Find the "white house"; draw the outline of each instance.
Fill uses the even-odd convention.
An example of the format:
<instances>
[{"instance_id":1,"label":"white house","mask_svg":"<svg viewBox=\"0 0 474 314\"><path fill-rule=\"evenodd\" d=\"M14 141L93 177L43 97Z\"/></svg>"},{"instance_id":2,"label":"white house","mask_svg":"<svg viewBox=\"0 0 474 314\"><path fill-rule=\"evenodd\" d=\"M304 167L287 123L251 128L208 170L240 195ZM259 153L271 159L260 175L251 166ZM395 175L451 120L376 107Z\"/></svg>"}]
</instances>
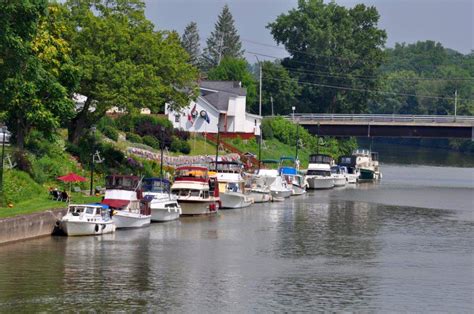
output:
<instances>
[{"instance_id":1,"label":"white house","mask_svg":"<svg viewBox=\"0 0 474 314\"><path fill-rule=\"evenodd\" d=\"M248 137L260 134L260 124L263 117L246 112L246 89L241 87L240 82L228 81L202 81L200 84L200 94L196 101L191 101L189 106L178 111L169 110L169 106L167 104L165 113L175 128L182 129L190 132L207 133L217 133L218 129L222 133L231 135L232 134Z\"/></svg>"}]
</instances>

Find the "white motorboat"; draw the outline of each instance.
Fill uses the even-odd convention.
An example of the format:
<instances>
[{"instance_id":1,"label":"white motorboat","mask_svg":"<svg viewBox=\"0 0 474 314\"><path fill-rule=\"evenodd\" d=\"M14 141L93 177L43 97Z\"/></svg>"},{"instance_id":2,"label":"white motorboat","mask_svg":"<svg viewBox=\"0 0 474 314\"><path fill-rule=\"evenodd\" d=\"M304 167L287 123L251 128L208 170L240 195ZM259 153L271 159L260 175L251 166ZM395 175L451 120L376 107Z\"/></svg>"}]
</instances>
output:
<instances>
[{"instance_id":1,"label":"white motorboat","mask_svg":"<svg viewBox=\"0 0 474 314\"><path fill-rule=\"evenodd\" d=\"M159 178L145 178L143 181L143 191L144 199L148 199L150 201L151 221L156 222L163 222L175 220L179 218L182 212L181 207L178 203L176 195L172 195L170 189L170 182L167 180Z\"/></svg>"},{"instance_id":2,"label":"white motorboat","mask_svg":"<svg viewBox=\"0 0 474 314\"><path fill-rule=\"evenodd\" d=\"M200 166L184 166L176 169L175 174L175 180L171 188L172 194L177 196L177 198L182 210L182 215L207 215L217 213L220 207L220 201L218 181L217 178L210 178L208 172L208 168Z\"/></svg>"},{"instance_id":3,"label":"white motorboat","mask_svg":"<svg viewBox=\"0 0 474 314\"><path fill-rule=\"evenodd\" d=\"M265 183L264 179L256 175L249 174L248 176L247 174L247 188L249 192L249 194L248 195L254 199L254 203L263 203L268 202L272 200L271 192L269 188Z\"/></svg>"},{"instance_id":4,"label":"white motorboat","mask_svg":"<svg viewBox=\"0 0 474 314\"><path fill-rule=\"evenodd\" d=\"M139 177L134 176L114 175L106 176L106 190L102 204L108 205L113 211L112 219L114 222L117 228L136 228L148 226L151 221L151 214L148 200L144 199L140 185L141 181Z\"/></svg>"},{"instance_id":5,"label":"white motorboat","mask_svg":"<svg viewBox=\"0 0 474 314\"><path fill-rule=\"evenodd\" d=\"M368 181L372 181L381 179L382 175L379 168L378 153L369 151L368 149L358 149L353 152L353 156L357 159L355 160L356 166L360 174L358 180L360 182Z\"/></svg>"},{"instance_id":6,"label":"white motorboat","mask_svg":"<svg viewBox=\"0 0 474 314\"><path fill-rule=\"evenodd\" d=\"M352 184L356 184L360 174L359 170L356 166L356 162L357 156L340 156L338 164L341 168L345 168L345 174L347 181L347 183Z\"/></svg>"},{"instance_id":7,"label":"white motorboat","mask_svg":"<svg viewBox=\"0 0 474 314\"><path fill-rule=\"evenodd\" d=\"M221 204L221 208L232 209L247 207L254 203L254 199L247 193L245 186L245 181L242 176L242 167L240 163L233 161L219 161L210 163L210 168L215 170L210 172L210 176L216 177L219 183L219 193Z\"/></svg>"},{"instance_id":8,"label":"white motorboat","mask_svg":"<svg viewBox=\"0 0 474 314\"><path fill-rule=\"evenodd\" d=\"M59 224L60 229L69 236L100 235L100 234L111 233L115 231L116 227L110 216L110 210L107 205L99 204L69 204L67 213L61 220Z\"/></svg>"},{"instance_id":9,"label":"white motorboat","mask_svg":"<svg viewBox=\"0 0 474 314\"><path fill-rule=\"evenodd\" d=\"M310 189L329 189L334 187L334 180L331 174L331 165L333 164L333 160L331 156L320 154L314 154L310 156L308 168L306 174L306 178L308 185Z\"/></svg>"},{"instance_id":10,"label":"white motorboat","mask_svg":"<svg viewBox=\"0 0 474 314\"><path fill-rule=\"evenodd\" d=\"M271 192L272 198L286 198L291 196L293 192L292 188L282 177L277 169L262 169L264 168L258 170L257 175L263 179L265 183L269 188ZM278 164L278 161L272 160L263 160L262 163L267 164Z\"/></svg>"},{"instance_id":11,"label":"white motorboat","mask_svg":"<svg viewBox=\"0 0 474 314\"><path fill-rule=\"evenodd\" d=\"M345 167L337 166L332 166L331 169L331 174L333 178L335 187L341 187L346 186L348 179L347 181L346 173L346 169Z\"/></svg>"}]
</instances>

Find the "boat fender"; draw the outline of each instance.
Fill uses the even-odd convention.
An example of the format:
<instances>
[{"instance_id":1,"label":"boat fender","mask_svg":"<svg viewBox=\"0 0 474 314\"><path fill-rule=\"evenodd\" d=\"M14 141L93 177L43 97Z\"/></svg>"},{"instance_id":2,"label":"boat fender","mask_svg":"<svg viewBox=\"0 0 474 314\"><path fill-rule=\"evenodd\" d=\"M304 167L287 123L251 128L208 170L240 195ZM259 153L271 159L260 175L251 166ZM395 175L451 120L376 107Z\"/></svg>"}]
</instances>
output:
<instances>
[{"instance_id":1,"label":"boat fender","mask_svg":"<svg viewBox=\"0 0 474 314\"><path fill-rule=\"evenodd\" d=\"M95 232L98 232L99 230L99 226L97 223L95 226Z\"/></svg>"}]
</instances>

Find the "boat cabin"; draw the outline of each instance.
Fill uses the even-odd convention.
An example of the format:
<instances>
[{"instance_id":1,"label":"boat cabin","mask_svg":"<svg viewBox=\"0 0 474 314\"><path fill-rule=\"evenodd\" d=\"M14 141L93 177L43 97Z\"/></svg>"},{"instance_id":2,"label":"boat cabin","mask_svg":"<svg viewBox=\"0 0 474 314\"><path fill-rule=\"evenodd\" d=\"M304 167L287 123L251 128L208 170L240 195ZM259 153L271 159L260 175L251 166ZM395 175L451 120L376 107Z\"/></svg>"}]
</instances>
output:
<instances>
[{"instance_id":1,"label":"boat cabin","mask_svg":"<svg viewBox=\"0 0 474 314\"><path fill-rule=\"evenodd\" d=\"M220 173L241 173L243 166L244 165L240 162L234 161L214 161L210 162L210 169L215 169Z\"/></svg>"},{"instance_id":2,"label":"boat cabin","mask_svg":"<svg viewBox=\"0 0 474 314\"><path fill-rule=\"evenodd\" d=\"M309 163L312 164L327 164L332 165L333 163L333 159L331 156L322 154L313 154L309 156Z\"/></svg>"},{"instance_id":3,"label":"boat cabin","mask_svg":"<svg viewBox=\"0 0 474 314\"><path fill-rule=\"evenodd\" d=\"M176 169L175 174L175 181L202 181L204 182L209 180L208 168L204 167L196 166L183 166L185 167L180 167Z\"/></svg>"},{"instance_id":4,"label":"boat cabin","mask_svg":"<svg viewBox=\"0 0 474 314\"><path fill-rule=\"evenodd\" d=\"M172 187L172 193L180 198L185 197L197 196L201 198L218 197L219 195L219 187L217 178L209 176L209 172L207 167L195 166L184 166L176 169L175 174L175 181Z\"/></svg>"},{"instance_id":5,"label":"boat cabin","mask_svg":"<svg viewBox=\"0 0 474 314\"><path fill-rule=\"evenodd\" d=\"M73 204L69 205L67 214L74 216L80 216L82 215L90 217L95 216L99 216L106 220L110 219L110 210L108 206L103 204L84 204L76 205Z\"/></svg>"},{"instance_id":6,"label":"boat cabin","mask_svg":"<svg viewBox=\"0 0 474 314\"><path fill-rule=\"evenodd\" d=\"M110 175L105 178L106 185L106 189L109 190L117 189L118 190L129 190L133 191L138 189L140 182L140 178L136 176L118 175Z\"/></svg>"},{"instance_id":7,"label":"boat cabin","mask_svg":"<svg viewBox=\"0 0 474 314\"><path fill-rule=\"evenodd\" d=\"M142 183L142 186L143 192L160 193L169 193L171 184L169 180L164 179L160 178L145 178Z\"/></svg>"}]
</instances>

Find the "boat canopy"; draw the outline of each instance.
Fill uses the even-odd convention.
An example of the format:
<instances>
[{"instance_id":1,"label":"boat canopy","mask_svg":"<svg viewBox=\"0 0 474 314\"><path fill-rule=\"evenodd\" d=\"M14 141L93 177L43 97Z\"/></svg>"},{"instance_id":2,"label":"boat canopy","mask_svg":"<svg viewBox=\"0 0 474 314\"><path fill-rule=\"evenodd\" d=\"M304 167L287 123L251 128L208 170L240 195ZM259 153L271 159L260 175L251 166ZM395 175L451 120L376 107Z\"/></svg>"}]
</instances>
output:
<instances>
[{"instance_id":1,"label":"boat canopy","mask_svg":"<svg viewBox=\"0 0 474 314\"><path fill-rule=\"evenodd\" d=\"M297 175L297 171L296 168L292 167L281 167L280 169L280 173L283 175Z\"/></svg>"},{"instance_id":2,"label":"boat canopy","mask_svg":"<svg viewBox=\"0 0 474 314\"><path fill-rule=\"evenodd\" d=\"M332 164L333 160L333 159L331 156L322 154L313 154L309 156L309 163L329 164Z\"/></svg>"},{"instance_id":3,"label":"boat canopy","mask_svg":"<svg viewBox=\"0 0 474 314\"><path fill-rule=\"evenodd\" d=\"M106 184L106 189L110 189L131 190L136 190L138 187L140 182L140 178L136 176L116 175L110 175L105 178Z\"/></svg>"},{"instance_id":4,"label":"boat canopy","mask_svg":"<svg viewBox=\"0 0 474 314\"><path fill-rule=\"evenodd\" d=\"M204 167L190 166L186 167L181 167L177 168L175 173L176 179L176 180L183 179L191 179L208 180L208 169Z\"/></svg>"},{"instance_id":5,"label":"boat canopy","mask_svg":"<svg viewBox=\"0 0 474 314\"><path fill-rule=\"evenodd\" d=\"M168 192L171 184L169 180L157 177L154 177L150 178L146 178L143 180L143 184L142 184L144 192L164 192L162 191Z\"/></svg>"},{"instance_id":6,"label":"boat canopy","mask_svg":"<svg viewBox=\"0 0 474 314\"><path fill-rule=\"evenodd\" d=\"M361 148L357 149L353 151L353 155L360 156L370 156L371 154L370 150L368 149L364 149Z\"/></svg>"},{"instance_id":7,"label":"boat canopy","mask_svg":"<svg viewBox=\"0 0 474 314\"><path fill-rule=\"evenodd\" d=\"M280 161L282 161L286 160L293 161L294 163L295 159L294 157L284 156L282 157L280 157Z\"/></svg>"},{"instance_id":8,"label":"boat canopy","mask_svg":"<svg viewBox=\"0 0 474 314\"><path fill-rule=\"evenodd\" d=\"M274 159L263 159L265 160L261 160L261 163L271 164L275 164L279 163L279 161Z\"/></svg>"},{"instance_id":9,"label":"boat canopy","mask_svg":"<svg viewBox=\"0 0 474 314\"><path fill-rule=\"evenodd\" d=\"M108 205L110 208L119 209L124 207L128 205L130 202L129 200L111 199L104 199L103 201L102 199L102 204Z\"/></svg>"},{"instance_id":10,"label":"boat canopy","mask_svg":"<svg viewBox=\"0 0 474 314\"><path fill-rule=\"evenodd\" d=\"M339 157L339 159L338 164L350 167L352 166L352 167L356 165L356 162L357 156L356 156L350 155L352 156L343 156Z\"/></svg>"}]
</instances>

